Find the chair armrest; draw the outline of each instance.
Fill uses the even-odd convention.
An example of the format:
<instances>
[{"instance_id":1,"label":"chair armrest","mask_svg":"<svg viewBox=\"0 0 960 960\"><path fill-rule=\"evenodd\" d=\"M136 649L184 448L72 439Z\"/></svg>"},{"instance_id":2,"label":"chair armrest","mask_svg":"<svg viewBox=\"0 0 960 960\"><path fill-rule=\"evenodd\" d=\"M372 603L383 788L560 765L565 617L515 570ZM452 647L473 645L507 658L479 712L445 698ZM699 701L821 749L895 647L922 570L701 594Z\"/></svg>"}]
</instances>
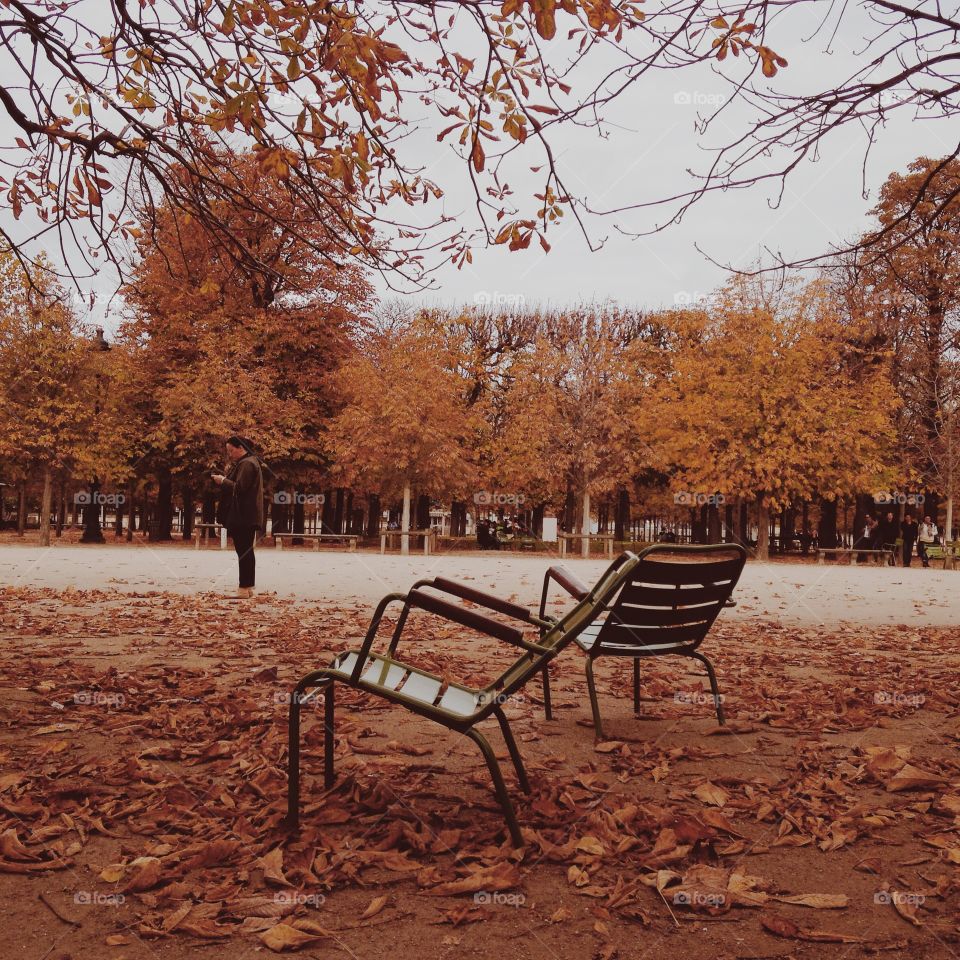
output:
<instances>
[{"instance_id":1,"label":"chair armrest","mask_svg":"<svg viewBox=\"0 0 960 960\"><path fill-rule=\"evenodd\" d=\"M407 595L400 593L393 593L387 595L381 600L376 609L358 655L358 659L351 674L351 684L357 684L367 659L381 621L386 610L390 603L400 601L406 601Z\"/></svg>"},{"instance_id":2,"label":"chair armrest","mask_svg":"<svg viewBox=\"0 0 960 960\"><path fill-rule=\"evenodd\" d=\"M546 617L546 604L549 592L550 581L553 580L579 602L583 600L589 593L589 589L572 573L563 566L557 565L549 567L545 575L539 613L541 619Z\"/></svg>"},{"instance_id":3,"label":"chair armrest","mask_svg":"<svg viewBox=\"0 0 960 960\"><path fill-rule=\"evenodd\" d=\"M527 608L473 587L442 577L437 577L430 581L421 581L414 585L415 589L425 585L495 611L517 620L529 623L534 620L533 616Z\"/></svg>"},{"instance_id":4,"label":"chair armrest","mask_svg":"<svg viewBox=\"0 0 960 960\"><path fill-rule=\"evenodd\" d=\"M547 649L524 638L522 630L500 622L490 617L426 593L416 588L411 590L407 597L407 606L418 608L522 648L531 652L546 653Z\"/></svg>"}]
</instances>

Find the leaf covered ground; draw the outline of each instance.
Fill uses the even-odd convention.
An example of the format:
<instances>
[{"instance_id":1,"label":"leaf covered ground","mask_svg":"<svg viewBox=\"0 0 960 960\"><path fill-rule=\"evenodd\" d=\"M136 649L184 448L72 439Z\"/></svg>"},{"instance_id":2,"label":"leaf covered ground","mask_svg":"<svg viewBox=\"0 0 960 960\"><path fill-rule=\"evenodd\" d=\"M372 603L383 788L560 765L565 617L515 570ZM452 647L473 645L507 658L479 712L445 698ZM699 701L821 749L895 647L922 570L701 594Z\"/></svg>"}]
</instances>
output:
<instances>
[{"instance_id":1,"label":"leaf covered ground","mask_svg":"<svg viewBox=\"0 0 960 960\"><path fill-rule=\"evenodd\" d=\"M951 957L960 951L960 785L957 629L893 627L824 631L759 622L719 622L704 647L717 664L729 725L718 729L697 663L668 659L644 663L642 715L633 717L630 664L603 661L598 669L607 740L594 740L580 654L568 650L553 666L555 720L545 722L538 687L505 705L531 774L532 795L520 794L495 727L488 731L504 764L528 846L522 854L511 850L480 754L470 741L359 693L338 690L336 787L323 791L321 710L306 710L302 831L293 837L284 830L287 694L301 674L360 642L369 610L272 598L236 603L212 597L23 589L0 591L0 810L0 955L30 958L130 958L258 955L570 958L899 956ZM423 616L401 647L401 657L453 678L481 684L512 658L511 650Z\"/></svg>"}]
</instances>

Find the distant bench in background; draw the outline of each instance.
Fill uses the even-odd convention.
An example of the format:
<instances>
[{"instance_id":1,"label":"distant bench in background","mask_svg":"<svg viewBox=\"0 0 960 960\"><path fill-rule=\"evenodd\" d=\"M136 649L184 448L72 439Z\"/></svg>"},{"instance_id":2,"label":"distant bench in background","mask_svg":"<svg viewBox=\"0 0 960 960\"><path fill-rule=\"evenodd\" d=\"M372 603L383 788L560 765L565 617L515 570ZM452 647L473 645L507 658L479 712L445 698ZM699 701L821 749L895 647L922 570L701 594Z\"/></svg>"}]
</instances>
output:
<instances>
[{"instance_id":1,"label":"distant bench in background","mask_svg":"<svg viewBox=\"0 0 960 960\"><path fill-rule=\"evenodd\" d=\"M283 550L283 539L290 539L313 540L313 550L319 551L321 541L328 541L347 542L349 552L356 552L358 536L349 534L323 534L301 533L273 533L276 550Z\"/></svg>"}]
</instances>

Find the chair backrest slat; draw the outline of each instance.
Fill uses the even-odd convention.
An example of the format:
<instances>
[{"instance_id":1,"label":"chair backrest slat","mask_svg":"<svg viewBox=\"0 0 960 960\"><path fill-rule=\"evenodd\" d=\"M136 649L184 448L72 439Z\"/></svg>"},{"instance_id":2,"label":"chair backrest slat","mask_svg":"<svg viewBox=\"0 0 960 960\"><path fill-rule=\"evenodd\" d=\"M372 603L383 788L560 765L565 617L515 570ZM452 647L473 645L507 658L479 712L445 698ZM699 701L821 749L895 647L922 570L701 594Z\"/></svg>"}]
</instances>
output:
<instances>
[{"instance_id":1,"label":"chair backrest slat","mask_svg":"<svg viewBox=\"0 0 960 960\"><path fill-rule=\"evenodd\" d=\"M674 560L645 558L631 581L674 585L681 584L712 583L738 577L744 562L738 558L720 561L708 560Z\"/></svg>"},{"instance_id":2,"label":"chair backrest slat","mask_svg":"<svg viewBox=\"0 0 960 960\"><path fill-rule=\"evenodd\" d=\"M641 583L635 581L625 586L621 594L620 603L645 607L675 607L714 603L718 600L725 600L731 591L730 579L724 583L703 585L697 584L683 587L660 584L652 584L648 581Z\"/></svg>"},{"instance_id":3,"label":"chair backrest slat","mask_svg":"<svg viewBox=\"0 0 960 960\"><path fill-rule=\"evenodd\" d=\"M680 625L700 622L712 618L715 607L715 603L675 608L655 606L635 606L624 604L619 608L619 616L624 624L650 628Z\"/></svg>"},{"instance_id":4,"label":"chair backrest slat","mask_svg":"<svg viewBox=\"0 0 960 960\"><path fill-rule=\"evenodd\" d=\"M609 618L603 626L598 642L606 652L614 652L614 647L621 652L639 647L655 647L678 644L684 645L699 641L709 628L710 621L672 626L645 626L615 622Z\"/></svg>"},{"instance_id":5,"label":"chair backrest slat","mask_svg":"<svg viewBox=\"0 0 960 960\"><path fill-rule=\"evenodd\" d=\"M610 654L632 655L640 648L659 649L672 646L694 649L704 638L735 587L745 562L746 552L737 545L719 545L700 547L665 546L644 553L608 611L591 650L591 655Z\"/></svg>"}]
</instances>

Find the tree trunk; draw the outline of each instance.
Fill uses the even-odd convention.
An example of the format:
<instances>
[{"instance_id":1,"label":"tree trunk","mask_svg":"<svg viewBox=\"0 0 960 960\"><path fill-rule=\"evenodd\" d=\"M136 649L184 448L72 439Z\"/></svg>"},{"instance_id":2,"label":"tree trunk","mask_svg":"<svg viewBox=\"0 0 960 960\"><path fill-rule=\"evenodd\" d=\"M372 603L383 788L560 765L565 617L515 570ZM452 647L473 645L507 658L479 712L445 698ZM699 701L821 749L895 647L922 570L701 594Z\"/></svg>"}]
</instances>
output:
<instances>
[{"instance_id":1,"label":"tree trunk","mask_svg":"<svg viewBox=\"0 0 960 960\"><path fill-rule=\"evenodd\" d=\"M134 481L132 478L128 484L128 517L126 537L126 542L132 542L136 519L136 512L135 489Z\"/></svg>"},{"instance_id":2,"label":"tree trunk","mask_svg":"<svg viewBox=\"0 0 960 960\"><path fill-rule=\"evenodd\" d=\"M335 505L333 522L334 532L338 534L343 533L344 514L345 504L345 489L342 487L337 487L335 494Z\"/></svg>"},{"instance_id":3,"label":"tree trunk","mask_svg":"<svg viewBox=\"0 0 960 960\"><path fill-rule=\"evenodd\" d=\"M825 549L832 549L839 546L839 540L837 526L837 517L838 505L836 500L827 500L821 497L819 505L820 515L818 530L818 538L820 546Z\"/></svg>"},{"instance_id":4,"label":"tree trunk","mask_svg":"<svg viewBox=\"0 0 960 960\"><path fill-rule=\"evenodd\" d=\"M590 554L590 544L589 535L591 531L590 500L589 490L585 483L583 494L582 503L582 525L581 532L585 535L582 540L582 557L589 558Z\"/></svg>"},{"instance_id":5,"label":"tree trunk","mask_svg":"<svg viewBox=\"0 0 960 960\"><path fill-rule=\"evenodd\" d=\"M617 502L614 533L616 540L623 542L628 539L628 530L630 522L630 502L629 493L626 488L619 488L617 496Z\"/></svg>"},{"instance_id":6,"label":"tree trunk","mask_svg":"<svg viewBox=\"0 0 960 960\"><path fill-rule=\"evenodd\" d=\"M730 503L726 503L724 509L724 535L723 539L725 543L736 542L736 534L734 528L734 506Z\"/></svg>"},{"instance_id":7,"label":"tree trunk","mask_svg":"<svg viewBox=\"0 0 960 960\"><path fill-rule=\"evenodd\" d=\"M769 560L770 511L766 494L761 492L757 496L758 520L758 536L756 550L756 559L764 561Z\"/></svg>"},{"instance_id":8,"label":"tree trunk","mask_svg":"<svg viewBox=\"0 0 960 960\"><path fill-rule=\"evenodd\" d=\"M532 519L532 530L533 536L537 539L542 539L543 533L543 525L545 509L544 504L539 504L533 508Z\"/></svg>"},{"instance_id":9,"label":"tree trunk","mask_svg":"<svg viewBox=\"0 0 960 960\"><path fill-rule=\"evenodd\" d=\"M20 482L18 493L17 533L21 537L25 535L26 521L26 480Z\"/></svg>"},{"instance_id":10,"label":"tree trunk","mask_svg":"<svg viewBox=\"0 0 960 960\"><path fill-rule=\"evenodd\" d=\"M59 487L56 526L56 535L59 539L62 535L67 510L66 493L66 483L65 479L61 479Z\"/></svg>"},{"instance_id":11,"label":"tree trunk","mask_svg":"<svg viewBox=\"0 0 960 960\"><path fill-rule=\"evenodd\" d=\"M371 494L368 501L369 505L367 531L367 535L371 537L376 537L380 534L381 508L380 497L376 494Z\"/></svg>"},{"instance_id":12,"label":"tree trunk","mask_svg":"<svg viewBox=\"0 0 960 960\"><path fill-rule=\"evenodd\" d=\"M570 533L574 532L576 503L575 505L575 495L571 485L568 481L565 501L563 519L563 528L564 532Z\"/></svg>"},{"instance_id":13,"label":"tree trunk","mask_svg":"<svg viewBox=\"0 0 960 960\"><path fill-rule=\"evenodd\" d=\"M293 528L291 532L302 535L305 531L305 509L304 498L300 496L295 496L293 506ZM295 537L291 539L291 545L303 545L303 540L299 537ZM295 486L295 494L300 494L301 492L299 484ZM330 532L328 529L322 532Z\"/></svg>"},{"instance_id":14,"label":"tree trunk","mask_svg":"<svg viewBox=\"0 0 960 960\"><path fill-rule=\"evenodd\" d=\"M290 509L285 496L278 496L275 494L270 506L271 533L292 532L289 528L290 518ZM282 480L279 484L280 490L286 491L287 486ZM208 522L205 517L204 522Z\"/></svg>"},{"instance_id":15,"label":"tree trunk","mask_svg":"<svg viewBox=\"0 0 960 960\"><path fill-rule=\"evenodd\" d=\"M719 508L715 503L708 506L706 527L707 529L707 542L712 543L717 543L721 542L721 526Z\"/></svg>"},{"instance_id":16,"label":"tree trunk","mask_svg":"<svg viewBox=\"0 0 960 960\"><path fill-rule=\"evenodd\" d=\"M157 478L158 484L155 525L156 541L168 541L172 539L171 531L172 527L173 510L172 503L173 495L172 480L169 469L164 468L160 471Z\"/></svg>"},{"instance_id":17,"label":"tree trunk","mask_svg":"<svg viewBox=\"0 0 960 960\"><path fill-rule=\"evenodd\" d=\"M125 496L118 496L115 510L115 519L114 530L116 539L121 538L123 531L123 522L125 510Z\"/></svg>"},{"instance_id":18,"label":"tree trunk","mask_svg":"<svg viewBox=\"0 0 960 960\"><path fill-rule=\"evenodd\" d=\"M332 490L328 489L324 493L324 501L321 513L321 533L333 533L334 506Z\"/></svg>"},{"instance_id":19,"label":"tree trunk","mask_svg":"<svg viewBox=\"0 0 960 960\"><path fill-rule=\"evenodd\" d=\"M191 539L193 531L195 506L194 493L191 485L184 485L182 490L183 512L182 539L188 541Z\"/></svg>"},{"instance_id":20,"label":"tree trunk","mask_svg":"<svg viewBox=\"0 0 960 960\"><path fill-rule=\"evenodd\" d=\"M409 539L408 532L410 528L411 500L411 489L409 481L404 483L403 496L403 502L401 524L401 530L403 534L401 537L401 555L409 555Z\"/></svg>"},{"instance_id":21,"label":"tree trunk","mask_svg":"<svg viewBox=\"0 0 960 960\"><path fill-rule=\"evenodd\" d=\"M43 487L40 516L40 546L50 546L51 511L52 497L52 472L49 465L45 465L43 472Z\"/></svg>"}]
</instances>

